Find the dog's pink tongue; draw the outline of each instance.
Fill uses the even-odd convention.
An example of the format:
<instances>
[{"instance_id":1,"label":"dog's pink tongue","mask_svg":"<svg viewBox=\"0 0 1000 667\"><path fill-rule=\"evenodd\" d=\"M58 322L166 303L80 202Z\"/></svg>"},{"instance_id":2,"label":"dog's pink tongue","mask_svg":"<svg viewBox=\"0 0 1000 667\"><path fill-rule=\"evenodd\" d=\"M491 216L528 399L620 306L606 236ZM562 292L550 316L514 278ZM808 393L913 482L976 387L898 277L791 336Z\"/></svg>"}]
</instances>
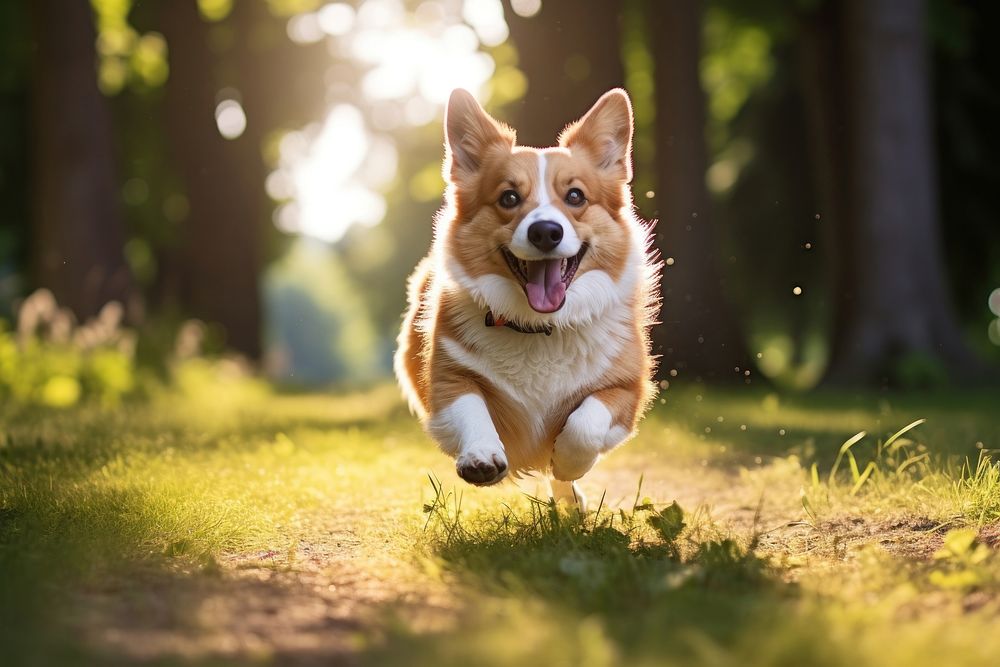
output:
<instances>
[{"instance_id":1,"label":"dog's pink tongue","mask_svg":"<svg viewBox=\"0 0 1000 667\"><path fill-rule=\"evenodd\" d=\"M528 261L528 279L525 285L525 292L531 307L538 312L549 313L558 310L564 302L566 289L561 279L561 259Z\"/></svg>"}]
</instances>

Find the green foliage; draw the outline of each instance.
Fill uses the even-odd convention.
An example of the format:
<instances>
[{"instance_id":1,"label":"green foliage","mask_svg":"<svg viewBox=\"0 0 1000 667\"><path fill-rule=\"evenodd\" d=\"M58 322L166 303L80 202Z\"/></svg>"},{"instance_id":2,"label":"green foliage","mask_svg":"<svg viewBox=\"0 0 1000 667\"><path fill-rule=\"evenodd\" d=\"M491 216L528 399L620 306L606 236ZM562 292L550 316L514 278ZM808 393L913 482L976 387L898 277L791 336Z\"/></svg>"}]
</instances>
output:
<instances>
[{"instance_id":1,"label":"green foliage","mask_svg":"<svg viewBox=\"0 0 1000 667\"><path fill-rule=\"evenodd\" d=\"M771 78L774 69L771 35L759 25L739 21L736 16L717 6L706 12L704 27L705 52L701 64L701 76L708 100L708 133L714 149L721 149L728 140L728 125L742 108L754 91Z\"/></svg>"},{"instance_id":2,"label":"green foliage","mask_svg":"<svg viewBox=\"0 0 1000 667\"><path fill-rule=\"evenodd\" d=\"M652 217L655 199L645 196L649 191L654 193L657 187L655 130L654 125L656 113L654 87L655 74L653 57L651 52L644 5L638 2L629 2L624 5L622 21L622 61L625 77L625 85L632 100L634 115L634 131L636 139L633 145L636 179L633 185L636 203L646 217Z\"/></svg>"},{"instance_id":3,"label":"green foliage","mask_svg":"<svg viewBox=\"0 0 1000 667\"><path fill-rule=\"evenodd\" d=\"M98 71L98 85L106 95L116 95L128 85L140 90L159 88L165 83L169 75L167 44L162 34L152 31L141 34L129 24L129 14L134 4L133 0L91 0L97 33Z\"/></svg>"},{"instance_id":4,"label":"green foliage","mask_svg":"<svg viewBox=\"0 0 1000 667\"><path fill-rule=\"evenodd\" d=\"M673 544L680 535L685 527L683 511L675 501L659 512L654 511L647 519L647 523L658 532L665 544Z\"/></svg>"},{"instance_id":5,"label":"green foliage","mask_svg":"<svg viewBox=\"0 0 1000 667\"><path fill-rule=\"evenodd\" d=\"M0 397L18 405L68 408L82 401L93 401L106 406L116 405L136 389L136 370L134 362L134 335L121 327L122 308L114 303L107 305L95 319L80 326L75 325L71 314L58 306L49 291L39 290L27 299L20 310L17 331L6 330L0 322Z\"/></svg>"},{"instance_id":6,"label":"green foliage","mask_svg":"<svg viewBox=\"0 0 1000 667\"><path fill-rule=\"evenodd\" d=\"M833 496L862 496L870 506L897 498L912 498L917 495L926 495L937 499L939 506L948 502L942 516L952 518L957 517L980 526L1000 519L1000 469L989 453L981 449L977 465L973 467L968 461L962 466L955 465L954 460L937 455L936 460L927 446L903 436L927 420L917 419L884 440L876 441L870 460L861 464L855 450L867 435L863 430L843 443L824 483L820 481L818 464L813 463L810 471L811 487L801 493L802 506L811 524L818 523L817 507L830 507ZM841 470L846 461L847 471Z\"/></svg>"},{"instance_id":7,"label":"green foliage","mask_svg":"<svg viewBox=\"0 0 1000 667\"><path fill-rule=\"evenodd\" d=\"M984 449L980 451L976 467L972 466L968 460L958 473L951 475L953 481L950 487L952 500L960 513L981 526L990 522L1000 520L1000 462Z\"/></svg>"},{"instance_id":8,"label":"green foliage","mask_svg":"<svg viewBox=\"0 0 1000 667\"><path fill-rule=\"evenodd\" d=\"M930 582L936 586L949 589L971 590L996 581L996 568L990 566L997 561L995 552L985 545L979 543L977 539L977 530L970 528L952 529L945 535L942 546L934 555L935 560L945 565L941 568L933 570L929 576Z\"/></svg>"},{"instance_id":9,"label":"green foliage","mask_svg":"<svg viewBox=\"0 0 1000 667\"><path fill-rule=\"evenodd\" d=\"M868 435L865 431L861 431L845 441L840 447L828 474L825 486L821 484L817 464L813 464L811 470L812 492L817 493L828 493L832 490L843 491L854 497L866 487L881 483L890 485L909 484L919 480L929 472L927 465L929 455L925 446L902 437L906 433L924 423L926 419L917 419L890 436L883 442L880 438L876 443L872 458L861 466L855 449ZM803 493L803 507L811 518L815 519L815 511L807 495ZM848 475L840 474L842 465L846 462Z\"/></svg>"},{"instance_id":10,"label":"green foliage","mask_svg":"<svg viewBox=\"0 0 1000 667\"><path fill-rule=\"evenodd\" d=\"M200 15L207 21L212 22L217 22L226 18L232 10L233 6L233 0L197 0L198 7Z\"/></svg>"}]
</instances>

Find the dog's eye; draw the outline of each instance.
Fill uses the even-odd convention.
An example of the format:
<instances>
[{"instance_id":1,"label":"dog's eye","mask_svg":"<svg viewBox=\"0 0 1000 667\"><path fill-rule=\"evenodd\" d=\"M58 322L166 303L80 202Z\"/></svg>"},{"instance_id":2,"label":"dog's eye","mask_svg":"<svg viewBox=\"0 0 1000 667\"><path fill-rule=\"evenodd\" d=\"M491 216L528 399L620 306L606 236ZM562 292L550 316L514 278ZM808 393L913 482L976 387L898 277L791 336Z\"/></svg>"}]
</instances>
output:
<instances>
[{"instance_id":1,"label":"dog's eye","mask_svg":"<svg viewBox=\"0 0 1000 667\"><path fill-rule=\"evenodd\" d=\"M500 197L498 202L501 207L507 209L513 209L521 203L521 197L516 191L508 189L503 192Z\"/></svg>"},{"instance_id":2,"label":"dog's eye","mask_svg":"<svg viewBox=\"0 0 1000 667\"><path fill-rule=\"evenodd\" d=\"M571 188L566 195L565 202L569 205L575 207L581 206L587 201L582 191L578 188Z\"/></svg>"}]
</instances>

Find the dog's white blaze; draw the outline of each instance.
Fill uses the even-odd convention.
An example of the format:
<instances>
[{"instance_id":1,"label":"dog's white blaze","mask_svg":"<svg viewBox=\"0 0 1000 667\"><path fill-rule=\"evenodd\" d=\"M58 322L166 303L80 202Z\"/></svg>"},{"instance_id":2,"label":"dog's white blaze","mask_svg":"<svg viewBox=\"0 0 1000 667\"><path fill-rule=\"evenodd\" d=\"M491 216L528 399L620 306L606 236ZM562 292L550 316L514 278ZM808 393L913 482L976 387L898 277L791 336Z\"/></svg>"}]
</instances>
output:
<instances>
[{"instance_id":1,"label":"dog's white blaze","mask_svg":"<svg viewBox=\"0 0 1000 667\"><path fill-rule=\"evenodd\" d=\"M428 431L439 444L445 453L459 458L472 457L489 462L494 455L506 461L504 449L483 398L475 393L460 395L456 400L433 415L428 424Z\"/></svg>"},{"instance_id":2,"label":"dog's white blaze","mask_svg":"<svg viewBox=\"0 0 1000 667\"><path fill-rule=\"evenodd\" d=\"M509 247L515 256L525 260L535 260L545 258L566 258L574 256L579 253L582 243L570 221L560 209L552 204L546 177L547 158L543 153L538 153L538 180L535 188L539 205L526 215L515 230ZM529 242L528 229L531 224L541 220L550 220L556 222L562 227L563 237L559 244L550 252L544 253Z\"/></svg>"},{"instance_id":3,"label":"dog's white blaze","mask_svg":"<svg viewBox=\"0 0 1000 667\"><path fill-rule=\"evenodd\" d=\"M539 206L551 205L551 199L549 194L546 176L547 161L546 157L542 152L537 155L538 161L538 190Z\"/></svg>"}]
</instances>

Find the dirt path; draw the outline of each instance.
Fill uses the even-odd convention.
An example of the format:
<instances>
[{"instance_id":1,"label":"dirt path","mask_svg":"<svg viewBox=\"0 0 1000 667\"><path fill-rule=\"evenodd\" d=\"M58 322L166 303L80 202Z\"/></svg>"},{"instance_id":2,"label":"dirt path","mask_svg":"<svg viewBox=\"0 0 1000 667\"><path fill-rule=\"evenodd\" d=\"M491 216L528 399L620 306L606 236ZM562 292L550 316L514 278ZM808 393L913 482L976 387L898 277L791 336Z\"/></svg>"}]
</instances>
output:
<instances>
[{"instance_id":1,"label":"dirt path","mask_svg":"<svg viewBox=\"0 0 1000 667\"><path fill-rule=\"evenodd\" d=\"M206 571L150 572L139 579L143 590L136 590L137 580L82 593L76 608L88 610L72 622L75 630L98 653L111 658L145 662L175 656L190 661L209 659L273 659L281 664L352 664L384 625L398 619L417 631L445 628L456 619L461 606L446 577L436 576L414 561L411 545L400 543L391 526L411 525L418 512L415 501L404 502L383 493L364 509L340 507L333 501L294 529L304 537L292 551L231 554ZM768 554L787 551L789 538L803 545L814 531L809 527L787 528L802 517L797 479L786 472L761 469L756 474L698 464L679 465L650 454L624 452L603 463L583 484L594 509L606 489L604 508L630 508L635 501L639 478L643 477L641 495L662 503L676 500L690 512L701 507L702 522L709 521L740 539L764 532L760 550ZM450 471L445 464L433 472L445 481ZM535 492L530 479L520 485L523 492ZM864 529L855 526L852 531L860 537Z\"/></svg>"},{"instance_id":2,"label":"dirt path","mask_svg":"<svg viewBox=\"0 0 1000 667\"><path fill-rule=\"evenodd\" d=\"M398 619L417 631L446 629L457 620L461 606L446 578L431 575L412 560L412 551L371 526L372 516L414 514L413 503L396 502L351 512L335 505L314 514L318 523L298 528L311 539L301 541L291 553L265 552L228 556L207 572L150 573L143 581L143 590L108 589L82 592L78 607L88 612L73 623L88 645L109 659L146 662L174 656L187 660L269 660L288 665L353 664L385 625ZM848 547L875 542L900 558L928 558L940 544L940 533L930 532L935 526L919 518L870 521L848 517L813 528L801 523L803 513L798 498L799 480L784 470L743 471L713 467L670 465L648 455L634 454L606 463L584 484L595 505L604 489L606 508L632 507L640 475L644 478L641 495L662 503L675 499L690 512L702 507L703 518L740 539L759 534L758 554L776 557L811 553L829 558L833 567L850 557ZM436 472L446 480L447 469Z\"/></svg>"},{"instance_id":3,"label":"dirt path","mask_svg":"<svg viewBox=\"0 0 1000 667\"><path fill-rule=\"evenodd\" d=\"M324 523L307 527L306 533L320 538L300 541L292 552L269 551L246 554L230 554L205 571L149 572L127 582L81 593L75 603L86 612L71 623L90 648L111 659L145 662L174 656L192 661L207 659L274 659L283 664L349 664L373 631L392 614L429 629L442 625L454 612L454 601L441 582L421 577L408 553L397 549L374 549L358 535L368 517L329 510L319 513Z\"/></svg>"}]
</instances>

